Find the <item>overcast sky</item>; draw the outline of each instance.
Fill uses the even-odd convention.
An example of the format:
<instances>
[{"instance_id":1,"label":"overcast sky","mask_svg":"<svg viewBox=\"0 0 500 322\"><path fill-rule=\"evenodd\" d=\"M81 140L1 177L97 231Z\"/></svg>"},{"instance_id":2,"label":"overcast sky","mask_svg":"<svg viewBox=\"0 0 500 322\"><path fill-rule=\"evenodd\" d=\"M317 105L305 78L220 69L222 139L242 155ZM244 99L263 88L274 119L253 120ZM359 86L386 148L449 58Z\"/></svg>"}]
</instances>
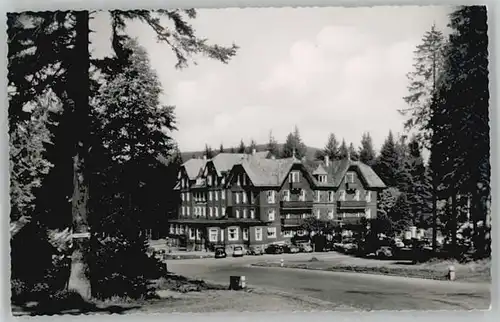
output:
<instances>
[{"instance_id":1,"label":"overcast sky","mask_svg":"<svg viewBox=\"0 0 500 322\"><path fill-rule=\"evenodd\" d=\"M175 59L166 44L157 43L153 33L146 25L134 22L129 25L129 33L137 38L149 53L152 66L158 73L164 89L163 103L175 106L179 130L173 134L183 152L203 149L206 143L217 149L222 142L225 147L236 146L242 138L248 144L252 138L259 143L267 143L270 129L281 143L296 124L306 145L323 148L330 132L358 146L363 132L371 132L377 150L390 130L401 132L404 119L396 110L406 106L402 98L407 92L406 73L412 70L413 51L424 33L434 22L441 30L446 27L449 7L375 7L371 8L343 8L209 9L199 10L193 25L199 35L219 44L228 45L234 42L241 48L228 65L201 57L197 59L198 65L181 70L174 69ZM94 55L99 56L109 50L109 22L106 14L100 14L91 23Z\"/></svg>"}]
</instances>

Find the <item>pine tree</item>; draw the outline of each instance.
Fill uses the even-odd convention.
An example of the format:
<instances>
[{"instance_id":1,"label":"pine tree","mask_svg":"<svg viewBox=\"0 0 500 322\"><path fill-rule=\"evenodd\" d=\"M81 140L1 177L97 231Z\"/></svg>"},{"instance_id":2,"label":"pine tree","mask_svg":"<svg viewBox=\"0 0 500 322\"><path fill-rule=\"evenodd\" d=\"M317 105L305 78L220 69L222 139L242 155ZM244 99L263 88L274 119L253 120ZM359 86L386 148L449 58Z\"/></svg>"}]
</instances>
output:
<instances>
[{"instance_id":1,"label":"pine tree","mask_svg":"<svg viewBox=\"0 0 500 322\"><path fill-rule=\"evenodd\" d=\"M205 151L204 153L207 159L210 159L214 157L215 155L215 154L211 147L207 144L205 146Z\"/></svg>"},{"instance_id":2,"label":"pine tree","mask_svg":"<svg viewBox=\"0 0 500 322\"><path fill-rule=\"evenodd\" d=\"M361 146L359 150L359 155L360 161L370 166L374 166L376 159L376 154L374 150L373 145L372 139L369 133L367 132L363 134L361 142Z\"/></svg>"},{"instance_id":3,"label":"pine tree","mask_svg":"<svg viewBox=\"0 0 500 322\"><path fill-rule=\"evenodd\" d=\"M355 145L351 142L348 149L351 160L356 161L358 161L360 157L354 146Z\"/></svg>"},{"instance_id":4,"label":"pine tree","mask_svg":"<svg viewBox=\"0 0 500 322\"><path fill-rule=\"evenodd\" d=\"M348 157L349 155L349 150L346 143L344 139L343 139L341 144L339 148L339 157L340 159L344 159Z\"/></svg>"},{"instance_id":5,"label":"pine tree","mask_svg":"<svg viewBox=\"0 0 500 322\"><path fill-rule=\"evenodd\" d=\"M223 143L220 144L219 153L225 153L225 149L224 148Z\"/></svg>"},{"instance_id":6,"label":"pine tree","mask_svg":"<svg viewBox=\"0 0 500 322\"><path fill-rule=\"evenodd\" d=\"M375 170L385 184L389 187L398 187L398 176L400 169L400 161L394 138L391 130L388 136L381 149L380 154L375 167Z\"/></svg>"},{"instance_id":7,"label":"pine tree","mask_svg":"<svg viewBox=\"0 0 500 322\"><path fill-rule=\"evenodd\" d=\"M330 133L328 139L327 143L323 151L323 155L327 155L332 160L337 160L341 159L340 156L339 147L339 143L333 133Z\"/></svg>"},{"instance_id":8,"label":"pine tree","mask_svg":"<svg viewBox=\"0 0 500 322\"><path fill-rule=\"evenodd\" d=\"M267 145L267 149L273 156L278 157L280 154L280 150L277 142L274 137L272 133L272 131L270 131L269 134L269 140Z\"/></svg>"},{"instance_id":9,"label":"pine tree","mask_svg":"<svg viewBox=\"0 0 500 322\"><path fill-rule=\"evenodd\" d=\"M469 195L471 200L475 239L479 256L489 256L490 250L490 177L489 149L490 145L489 126L488 53L487 17L485 6L464 6L459 8L450 15L450 26L452 30L445 55L443 71L438 83L436 97L432 112L432 120L428 127L432 131L434 145L430 149L435 160L444 159L446 163L436 168L442 172L434 174L445 179L443 184L452 201L456 200L458 194ZM457 217L455 202L452 203L451 221ZM452 233L453 239L456 233Z\"/></svg>"},{"instance_id":10,"label":"pine tree","mask_svg":"<svg viewBox=\"0 0 500 322\"><path fill-rule=\"evenodd\" d=\"M289 133L286 139L285 143L283 147L283 157L286 158L292 157L295 153L296 158L300 159L306 155L307 149L305 145L302 141L299 130L296 125L293 133Z\"/></svg>"},{"instance_id":11,"label":"pine tree","mask_svg":"<svg viewBox=\"0 0 500 322\"><path fill-rule=\"evenodd\" d=\"M237 152L238 153L245 153L246 151L246 147L244 142L242 138L240 141L240 142Z\"/></svg>"},{"instance_id":12,"label":"pine tree","mask_svg":"<svg viewBox=\"0 0 500 322\"><path fill-rule=\"evenodd\" d=\"M414 71L407 74L407 77L410 83L408 87L409 94L403 98L410 107L399 111L404 115L409 117L405 124L405 128L409 130L416 129L420 134L425 146L429 146L431 133L428 126L431 115L431 102L436 85L437 79L443 68L443 58L445 43L443 33L437 29L435 25L432 25L430 30L424 34L420 44L416 46L414 61Z\"/></svg>"}]
</instances>

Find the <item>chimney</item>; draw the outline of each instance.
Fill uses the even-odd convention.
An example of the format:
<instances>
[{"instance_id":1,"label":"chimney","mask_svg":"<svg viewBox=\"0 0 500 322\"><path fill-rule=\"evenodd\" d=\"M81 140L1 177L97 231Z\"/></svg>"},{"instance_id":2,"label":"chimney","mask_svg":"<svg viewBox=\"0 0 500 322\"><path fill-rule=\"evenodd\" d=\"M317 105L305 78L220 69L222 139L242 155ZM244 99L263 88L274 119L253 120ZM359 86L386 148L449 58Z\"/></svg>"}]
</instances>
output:
<instances>
[{"instance_id":1,"label":"chimney","mask_svg":"<svg viewBox=\"0 0 500 322\"><path fill-rule=\"evenodd\" d=\"M329 156L327 155L325 155L324 160L326 167L330 166L329 165Z\"/></svg>"},{"instance_id":2,"label":"chimney","mask_svg":"<svg viewBox=\"0 0 500 322\"><path fill-rule=\"evenodd\" d=\"M254 147L252 150L252 155L255 155L256 154L256 150Z\"/></svg>"}]
</instances>

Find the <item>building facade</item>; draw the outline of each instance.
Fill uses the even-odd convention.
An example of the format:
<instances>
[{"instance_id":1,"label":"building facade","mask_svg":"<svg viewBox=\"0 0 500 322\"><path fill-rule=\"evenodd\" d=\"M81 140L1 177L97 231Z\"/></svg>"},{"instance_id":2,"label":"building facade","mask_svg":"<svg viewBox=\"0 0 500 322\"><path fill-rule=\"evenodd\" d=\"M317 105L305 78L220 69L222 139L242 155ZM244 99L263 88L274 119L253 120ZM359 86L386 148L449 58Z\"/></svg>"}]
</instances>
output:
<instances>
[{"instance_id":1,"label":"building facade","mask_svg":"<svg viewBox=\"0 0 500 322\"><path fill-rule=\"evenodd\" d=\"M330 161L327 157L321 161L299 160L295 158L276 159L265 152L254 152L250 154L240 154L222 153L210 160L202 159L192 159L183 164L178 176L179 183L176 187L181 195L178 216L170 221L169 238L174 245L192 250L212 249L216 246L221 245L230 248L236 245L248 247L285 241L297 236L308 235L302 227L305 219L311 217L331 222L340 227L358 223L364 217L368 219L376 217L378 193L386 186L372 169L366 164L348 159L337 161Z\"/></svg>"}]
</instances>

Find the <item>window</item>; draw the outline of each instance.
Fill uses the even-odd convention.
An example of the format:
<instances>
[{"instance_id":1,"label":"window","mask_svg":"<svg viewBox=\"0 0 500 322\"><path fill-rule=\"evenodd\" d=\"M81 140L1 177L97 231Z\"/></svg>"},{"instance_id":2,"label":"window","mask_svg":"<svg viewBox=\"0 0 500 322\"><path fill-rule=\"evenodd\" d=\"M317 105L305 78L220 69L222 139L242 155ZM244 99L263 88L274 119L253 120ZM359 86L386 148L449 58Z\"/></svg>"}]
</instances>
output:
<instances>
[{"instance_id":1,"label":"window","mask_svg":"<svg viewBox=\"0 0 500 322\"><path fill-rule=\"evenodd\" d=\"M315 214L317 219L320 219L321 216L320 209L315 209Z\"/></svg>"},{"instance_id":2,"label":"window","mask_svg":"<svg viewBox=\"0 0 500 322\"><path fill-rule=\"evenodd\" d=\"M255 240L258 241L262 241L262 228L258 227L259 228L255 228Z\"/></svg>"},{"instance_id":3,"label":"window","mask_svg":"<svg viewBox=\"0 0 500 322\"><path fill-rule=\"evenodd\" d=\"M241 210L237 209L235 211L235 216L236 218L240 218L240 211Z\"/></svg>"},{"instance_id":4,"label":"window","mask_svg":"<svg viewBox=\"0 0 500 322\"><path fill-rule=\"evenodd\" d=\"M366 209L365 210L365 215L366 219L371 219L371 210L372 209L368 208Z\"/></svg>"},{"instance_id":5,"label":"window","mask_svg":"<svg viewBox=\"0 0 500 322\"><path fill-rule=\"evenodd\" d=\"M283 201L288 201L286 202L290 201L290 191L288 190L284 190L283 193Z\"/></svg>"},{"instance_id":6,"label":"window","mask_svg":"<svg viewBox=\"0 0 500 322\"><path fill-rule=\"evenodd\" d=\"M321 196L320 191L315 191L315 200L316 202L320 202L320 198Z\"/></svg>"},{"instance_id":7,"label":"window","mask_svg":"<svg viewBox=\"0 0 500 322\"><path fill-rule=\"evenodd\" d=\"M248 240L249 236L249 233L248 228L243 228L242 230L243 240L246 240L244 241Z\"/></svg>"},{"instance_id":8,"label":"window","mask_svg":"<svg viewBox=\"0 0 500 322\"><path fill-rule=\"evenodd\" d=\"M327 176L325 175L319 175L318 179L320 183L326 183L327 181Z\"/></svg>"},{"instance_id":9,"label":"window","mask_svg":"<svg viewBox=\"0 0 500 322\"><path fill-rule=\"evenodd\" d=\"M246 219L247 217L247 209L243 209L243 218Z\"/></svg>"},{"instance_id":10,"label":"window","mask_svg":"<svg viewBox=\"0 0 500 322\"><path fill-rule=\"evenodd\" d=\"M195 232L193 228L189 228L189 238L192 240L196 239L195 238Z\"/></svg>"},{"instance_id":11,"label":"window","mask_svg":"<svg viewBox=\"0 0 500 322\"><path fill-rule=\"evenodd\" d=\"M180 233L183 234L185 233L185 226L184 225L180 225Z\"/></svg>"},{"instance_id":12,"label":"window","mask_svg":"<svg viewBox=\"0 0 500 322\"><path fill-rule=\"evenodd\" d=\"M289 182L292 183L298 183L299 181L300 175L299 177L299 172L297 171L292 171L289 175Z\"/></svg>"},{"instance_id":13,"label":"window","mask_svg":"<svg viewBox=\"0 0 500 322\"><path fill-rule=\"evenodd\" d=\"M268 203L275 203L275 191L273 190L269 191L267 191L267 199Z\"/></svg>"},{"instance_id":14,"label":"window","mask_svg":"<svg viewBox=\"0 0 500 322\"><path fill-rule=\"evenodd\" d=\"M186 193L187 201L190 201L190 193Z\"/></svg>"},{"instance_id":15,"label":"window","mask_svg":"<svg viewBox=\"0 0 500 322\"><path fill-rule=\"evenodd\" d=\"M354 174L353 172L349 172L347 173L346 174L345 179L346 183L354 183Z\"/></svg>"},{"instance_id":16,"label":"window","mask_svg":"<svg viewBox=\"0 0 500 322\"><path fill-rule=\"evenodd\" d=\"M207 185L210 186L212 185L212 176L208 176L207 179Z\"/></svg>"},{"instance_id":17,"label":"window","mask_svg":"<svg viewBox=\"0 0 500 322\"><path fill-rule=\"evenodd\" d=\"M199 240L201 239L201 230L200 229L196 229L196 239Z\"/></svg>"},{"instance_id":18,"label":"window","mask_svg":"<svg viewBox=\"0 0 500 322\"><path fill-rule=\"evenodd\" d=\"M182 216L185 216L185 206L182 206L181 208L181 212Z\"/></svg>"},{"instance_id":19,"label":"window","mask_svg":"<svg viewBox=\"0 0 500 322\"><path fill-rule=\"evenodd\" d=\"M209 209L209 216L212 217L213 215L213 210L211 206Z\"/></svg>"},{"instance_id":20,"label":"window","mask_svg":"<svg viewBox=\"0 0 500 322\"><path fill-rule=\"evenodd\" d=\"M209 201L212 201L212 191L210 191L208 192L209 196Z\"/></svg>"},{"instance_id":21,"label":"window","mask_svg":"<svg viewBox=\"0 0 500 322\"><path fill-rule=\"evenodd\" d=\"M355 192L354 200L359 201L360 199L360 192L361 191L357 190Z\"/></svg>"},{"instance_id":22,"label":"window","mask_svg":"<svg viewBox=\"0 0 500 322\"><path fill-rule=\"evenodd\" d=\"M333 209L329 209L328 212L328 219L332 220L334 218L334 214Z\"/></svg>"},{"instance_id":23,"label":"window","mask_svg":"<svg viewBox=\"0 0 500 322\"><path fill-rule=\"evenodd\" d=\"M222 190L221 193L221 200L225 200L226 191L224 190Z\"/></svg>"},{"instance_id":24,"label":"window","mask_svg":"<svg viewBox=\"0 0 500 322\"><path fill-rule=\"evenodd\" d=\"M221 209L221 216L223 216L224 217L226 213L226 209L227 208L223 207Z\"/></svg>"},{"instance_id":25,"label":"window","mask_svg":"<svg viewBox=\"0 0 500 322\"><path fill-rule=\"evenodd\" d=\"M246 183L247 179L246 181L246 175L244 174L242 174L242 182L244 186L245 186L247 182Z\"/></svg>"},{"instance_id":26,"label":"window","mask_svg":"<svg viewBox=\"0 0 500 322\"><path fill-rule=\"evenodd\" d=\"M293 231L291 230L287 230L283 231L283 237L288 238L294 237L293 236Z\"/></svg>"},{"instance_id":27,"label":"window","mask_svg":"<svg viewBox=\"0 0 500 322\"><path fill-rule=\"evenodd\" d=\"M301 201L305 201L306 195L306 191L303 189L301 189L300 192L299 200Z\"/></svg>"},{"instance_id":28,"label":"window","mask_svg":"<svg viewBox=\"0 0 500 322\"><path fill-rule=\"evenodd\" d=\"M242 194L242 201L243 203L247 203L247 194L248 193L244 192Z\"/></svg>"},{"instance_id":29,"label":"window","mask_svg":"<svg viewBox=\"0 0 500 322\"><path fill-rule=\"evenodd\" d=\"M268 217L269 221L274 221L275 219L275 209L269 209L268 212Z\"/></svg>"},{"instance_id":30,"label":"window","mask_svg":"<svg viewBox=\"0 0 500 322\"><path fill-rule=\"evenodd\" d=\"M239 239L238 232L238 228L236 227L231 227L229 228L228 229L228 240L231 241L237 241Z\"/></svg>"},{"instance_id":31,"label":"window","mask_svg":"<svg viewBox=\"0 0 500 322\"><path fill-rule=\"evenodd\" d=\"M240 186L241 184L240 180L240 176L238 173L237 178L237 185Z\"/></svg>"},{"instance_id":32,"label":"window","mask_svg":"<svg viewBox=\"0 0 500 322\"><path fill-rule=\"evenodd\" d=\"M267 236L269 239L273 239L276 238L276 227L268 227L267 230Z\"/></svg>"},{"instance_id":33,"label":"window","mask_svg":"<svg viewBox=\"0 0 500 322\"><path fill-rule=\"evenodd\" d=\"M216 229L210 229L209 234L209 241L212 242L217 242L218 238L218 230Z\"/></svg>"},{"instance_id":34,"label":"window","mask_svg":"<svg viewBox=\"0 0 500 322\"><path fill-rule=\"evenodd\" d=\"M303 213L305 214L301 214L301 218L304 219L307 217L307 214Z\"/></svg>"},{"instance_id":35,"label":"window","mask_svg":"<svg viewBox=\"0 0 500 322\"><path fill-rule=\"evenodd\" d=\"M174 231L174 226L175 225L171 224L170 225L169 233L171 234L175 234L174 233L175 229Z\"/></svg>"},{"instance_id":36,"label":"window","mask_svg":"<svg viewBox=\"0 0 500 322\"><path fill-rule=\"evenodd\" d=\"M202 209L202 216L205 217L206 217L206 208L204 207L200 208Z\"/></svg>"},{"instance_id":37,"label":"window","mask_svg":"<svg viewBox=\"0 0 500 322\"><path fill-rule=\"evenodd\" d=\"M225 230L224 228L220 228L220 233L221 231L220 236L220 241L223 242L224 242L225 236Z\"/></svg>"},{"instance_id":38,"label":"window","mask_svg":"<svg viewBox=\"0 0 500 322\"><path fill-rule=\"evenodd\" d=\"M185 193L181 193L181 200L184 201L185 201Z\"/></svg>"},{"instance_id":39,"label":"window","mask_svg":"<svg viewBox=\"0 0 500 322\"><path fill-rule=\"evenodd\" d=\"M252 209L250 211L250 217L251 219L255 219L255 211L256 210Z\"/></svg>"},{"instance_id":40,"label":"window","mask_svg":"<svg viewBox=\"0 0 500 322\"><path fill-rule=\"evenodd\" d=\"M329 191L328 194L328 202L334 202L334 193L333 191Z\"/></svg>"},{"instance_id":41,"label":"window","mask_svg":"<svg viewBox=\"0 0 500 322\"><path fill-rule=\"evenodd\" d=\"M366 198L365 196L366 202L371 202L372 197L372 193L371 191L367 191L366 194Z\"/></svg>"},{"instance_id":42,"label":"window","mask_svg":"<svg viewBox=\"0 0 500 322\"><path fill-rule=\"evenodd\" d=\"M214 191L215 202L216 201L218 201L218 197L219 191Z\"/></svg>"},{"instance_id":43,"label":"window","mask_svg":"<svg viewBox=\"0 0 500 322\"><path fill-rule=\"evenodd\" d=\"M220 208L216 207L214 208L215 212L215 217L218 217L219 216L218 209Z\"/></svg>"},{"instance_id":44,"label":"window","mask_svg":"<svg viewBox=\"0 0 500 322\"><path fill-rule=\"evenodd\" d=\"M239 194L237 191L235 194L235 203L238 204L239 204L240 201Z\"/></svg>"},{"instance_id":45,"label":"window","mask_svg":"<svg viewBox=\"0 0 500 322\"><path fill-rule=\"evenodd\" d=\"M345 191L343 189L341 192L340 190L340 195L339 200L341 201L345 201L346 195Z\"/></svg>"},{"instance_id":46,"label":"window","mask_svg":"<svg viewBox=\"0 0 500 322\"><path fill-rule=\"evenodd\" d=\"M186 212L187 210L186 215L189 216L190 216L190 206L189 206L187 207L186 208Z\"/></svg>"},{"instance_id":47,"label":"window","mask_svg":"<svg viewBox=\"0 0 500 322\"><path fill-rule=\"evenodd\" d=\"M286 219L290 219L291 217L291 215L290 214L286 214L285 217Z\"/></svg>"},{"instance_id":48,"label":"window","mask_svg":"<svg viewBox=\"0 0 500 322\"><path fill-rule=\"evenodd\" d=\"M225 183L225 179L226 178L222 177L221 182L222 185L226 184Z\"/></svg>"}]
</instances>

